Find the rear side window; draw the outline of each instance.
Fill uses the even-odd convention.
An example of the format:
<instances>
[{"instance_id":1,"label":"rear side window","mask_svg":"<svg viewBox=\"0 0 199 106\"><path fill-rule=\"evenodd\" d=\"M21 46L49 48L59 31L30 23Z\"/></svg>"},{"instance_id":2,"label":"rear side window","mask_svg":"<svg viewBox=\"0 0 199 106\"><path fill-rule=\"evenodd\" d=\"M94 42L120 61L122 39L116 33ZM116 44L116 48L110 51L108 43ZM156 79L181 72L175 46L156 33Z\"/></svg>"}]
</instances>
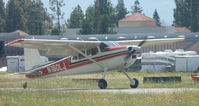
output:
<instances>
[{"instance_id":1,"label":"rear side window","mask_svg":"<svg viewBox=\"0 0 199 106\"><path fill-rule=\"evenodd\" d=\"M97 48L94 48L87 50L87 54L88 56L92 56L98 54L98 49Z\"/></svg>"}]
</instances>

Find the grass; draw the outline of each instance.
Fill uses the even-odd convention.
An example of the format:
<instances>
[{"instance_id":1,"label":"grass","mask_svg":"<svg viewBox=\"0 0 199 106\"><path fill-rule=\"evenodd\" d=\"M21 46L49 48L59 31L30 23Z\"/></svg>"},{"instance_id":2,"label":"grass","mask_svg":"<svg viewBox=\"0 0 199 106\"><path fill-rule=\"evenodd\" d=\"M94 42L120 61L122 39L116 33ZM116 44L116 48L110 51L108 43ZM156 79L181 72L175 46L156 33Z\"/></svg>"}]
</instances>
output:
<instances>
[{"instance_id":1,"label":"grass","mask_svg":"<svg viewBox=\"0 0 199 106\"><path fill-rule=\"evenodd\" d=\"M90 81L86 81L72 80L74 79L78 79L97 78L101 78L101 74L85 75L75 76L63 77L40 79L36 79L30 80L24 77L24 75L15 75L7 73L8 74L2 73L4 74L0 74L0 88L21 88L23 83L26 81L28 81L28 87L31 88L98 88L97 83L98 82ZM199 84L194 84L194 83L191 78L191 74L189 73L129 73L130 76L133 76L139 80L140 84L139 83L139 88L199 88ZM121 73L109 73L107 76L108 88L129 88L129 80ZM171 82L169 83L143 83L143 77L146 76L181 76L182 78L182 82L180 83Z\"/></svg>"},{"instance_id":2,"label":"grass","mask_svg":"<svg viewBox=\"0 0 199 106\"><path fill-rule=\"evenodd\" d=\"M58 106L66 105L83 106L81 105L91 106L95 105L96 106L102 106L100 105L110 106L152 106L198 106L199 102L199 91L186 92L176 93L170 93L148 94L137 94L115 93L107 93L85 92L78 92L44 91L0 91L0 106L11 106L15 105L20 106L28 106L26 105L37 106L39 105L44 106L49 106L60 105ZM21 88L23 82L28 81L29 88L98 88L97 83L92 81L83 81L73 80L73 79L96 78L101 78L101 74L86 75L76 76L72 76L60 78L61 77L55 78L41 79L29 80L22 75L15 75L8 73L0 73L0 88ZM140 82L139 88L199 88L199 84L194 84L191 78L191 73L129 73L129 75L138 78ZM129 88L129 80L121 73L108 73L107 78L108 88ZM156 83L158 84L150 83L142 83L143 77L146 76L182 76L182 83L176 83L172 82L170 83Z\"/></svg>"},{"instance_id":3,"label":"grass","mask_svg":"<svg viewBox=\"0 0 199 106\"><path fill-rule=\"evenodd\" d=\"M37 105L46 106L52 106L56 105L61 106L65 105L70 106L122 106L198 106L199 101L198 100L199 96L199 92L193 92L173 93L153 94L135 94L115 93L99 93L79 92L60 92L42 91L34 92L28 91L22 92L24 91L15 92L9 91L0 91L1 96L0 97L0 105L9 106L17 105L20 106L30 106L28 105L35 106L39 106Z\"/></svg>"}]
</instances>

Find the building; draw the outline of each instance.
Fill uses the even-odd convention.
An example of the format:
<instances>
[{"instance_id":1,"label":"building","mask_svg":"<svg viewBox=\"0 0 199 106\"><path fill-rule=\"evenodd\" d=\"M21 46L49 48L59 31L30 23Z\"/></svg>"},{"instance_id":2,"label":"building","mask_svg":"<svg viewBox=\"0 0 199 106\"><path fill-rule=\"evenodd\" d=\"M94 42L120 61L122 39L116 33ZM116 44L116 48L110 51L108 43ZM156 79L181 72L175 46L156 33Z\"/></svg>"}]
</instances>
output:
<instances>
[{"instance_id":1,"label":"building","mask_svg":"<svg viewBox=\"0 0 199 106\"><path fill-rule=\"evenodd\" d=\"M27 36L28 36L28 34L20 30L16 30L16 31L9 33L0 33L0 67L5 66L6 64L6 56L10 56L23 55L23 49L21 48L6 46L5 48L5 44L16 39L23 38Z\"/></svg>"},{"instance_id":2,"label":"building","mask_svg":"<svg viewBox=\"0 0 199 106\"><path fill-rule=\"evenodd\" d=\"M162 45L154 46L143 47L142 50L143 53L148 53L146 52L152 51L156 52L158 51L162 51L166 49L170 49L174 51L174 50L179 49L183 49L187 51L195 51L199 53L199 33L184 32L180 33L141 33L121 34L113 34L93 35L61 35L57 36L41 35L31 35L27 36L27 34L21 31L17 31L13 33L0 33L0 64L1 62L0 67L2 67L6 65L6 56L10 56L23 55L23 49L21 48L12 47L8 46L4 47L5 44L13 40L21 38L25 38L29 39L33 38L38 39L62 39L62 38L70 40L95 40L108 41L127 40L135 40L147 38L153 39L164 38L173 38L184 37L186 38L185 41L173 44ZM41 54L45 56L45 52L44 52Z\"/></svg>"},{"instance_id":3,"label":"building","mask_svg":"<svg viewBox=\"0 0 199 106\"><path fill-rule=\"evenodd\" d=\"M116 34L126 34L143 33L177 33L182 32L184 33L191 32L190 30L184 27L178 27L168 26L164 26L158 27L156 24L155 20L149 17L139 13L135 13L131 15L124 18L120 20L119 19L118 26L117 28L114 28L114 31L118 33Z\"/></svg>"},{"instance_id":4,"label":"building","mask_svg":"<svg viewBox=\"0 0 199 106\"><path fill-rule=\"evenodd\" d=\"M155 20L154 20L151 18L139 13L135 13L131 15L124 18L120 20L119 19L118 26L120 28L127 28L131 27L129 28L140 27L156 27L156 23Z\"/></svg>"},{"instance_id":5,"label":"building","mask_svg":"<svg viewBox=\"0 0 199 106\"><path fill-rule=\"evenodd\" d=\"M155 20L149 17L139 13L135 13L133 14L128 16L118 21L118 27L113 28L113 31L117 33L118 34L130 34L147 33L189 33L191 32L188 28L184 27L178 27L168 26L164 26L158 27L156 24ZM66 29L66 33L63 35L77 35L80 29L78 28L74 29Z\"/></svg>"},{"instance_id":6,"label":"building","mask_svg":"<svg viewBox=\"0 0 199 106\"><path fill-rule=\"evenodd\" d=\"M172 50L164 50L166 51L153 52L147 53L143 53L142 56L142 67L141 72L193 72L198 71L199 67L199 63L198 65L199 59L199 55L197 55L197 52L193 51L188 51L178 50L173 52Z\"/></svg>"}]
</instances>

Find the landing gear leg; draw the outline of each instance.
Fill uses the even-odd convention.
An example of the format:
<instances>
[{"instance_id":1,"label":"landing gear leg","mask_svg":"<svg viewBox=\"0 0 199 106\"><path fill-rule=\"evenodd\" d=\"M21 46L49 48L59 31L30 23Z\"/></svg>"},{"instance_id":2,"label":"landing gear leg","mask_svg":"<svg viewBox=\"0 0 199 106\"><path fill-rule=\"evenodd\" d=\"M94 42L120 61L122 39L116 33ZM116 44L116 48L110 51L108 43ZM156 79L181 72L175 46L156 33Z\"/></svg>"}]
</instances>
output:
<instances>
[{"instance_id":1,"label":"landing gear leg","mask_svg":"<svg viewBox=\"0 0 199 106\"><path fill-rule=\"evenodd\" d=\"M130 87L133 88L137 88L139 84L139 81L135 78L131 79L131 78L127 73L125 70L123 72L126 77L130 80Z\"/></svg>"},{"instance_id":2,"label":"landing gear leg","mask_svg":"<svg viewBox=\"0 0 199 106\"><path fill-rule=\"evenodd\" d=\"M103 73L103 75L102 80L101 78L98 82L98 87L101 89L106 89L107 87L107 81L105 79L107 71L107 69L105 69Z\"/></svg>"}]
</instances>

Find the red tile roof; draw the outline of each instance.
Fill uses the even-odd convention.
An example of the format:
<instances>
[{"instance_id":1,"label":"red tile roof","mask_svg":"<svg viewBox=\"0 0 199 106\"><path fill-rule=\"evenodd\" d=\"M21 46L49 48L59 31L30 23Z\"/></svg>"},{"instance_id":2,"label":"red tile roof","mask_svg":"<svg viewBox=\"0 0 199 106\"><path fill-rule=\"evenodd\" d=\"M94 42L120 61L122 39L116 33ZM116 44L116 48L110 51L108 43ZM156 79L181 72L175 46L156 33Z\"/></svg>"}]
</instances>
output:
<instances>
[{"instance_id":1,"label":"red tile roof","mask_svg":"<svg viewBox=\"0 0 199 106\"><path fill-rule=\"evenodd\" d=\"M142 14L139 13L135 13L122 19L119 21L150 21L155 22L155 20Z\"/></svg>"},{"instance_id":2,"label":"red tile roof","mask_svg":"<svg viewBox=\"0 0 199 106\"><path fill-rule=\"evenodd\" d=\"M29 34L25 32L20 30L17 30L12 33L17 33L21 36L25 36L29 35Z\"/></svg>"},{"instance_id":3,"label":"red tile roof","mask_svg":"<svg viewBox=\"0 0 199 106\"><path fill-rule=\"evenodd\" d=\"M184 27L175 27L176 32L191 32L188 28Z\"/></svg>"}]
</instances>

